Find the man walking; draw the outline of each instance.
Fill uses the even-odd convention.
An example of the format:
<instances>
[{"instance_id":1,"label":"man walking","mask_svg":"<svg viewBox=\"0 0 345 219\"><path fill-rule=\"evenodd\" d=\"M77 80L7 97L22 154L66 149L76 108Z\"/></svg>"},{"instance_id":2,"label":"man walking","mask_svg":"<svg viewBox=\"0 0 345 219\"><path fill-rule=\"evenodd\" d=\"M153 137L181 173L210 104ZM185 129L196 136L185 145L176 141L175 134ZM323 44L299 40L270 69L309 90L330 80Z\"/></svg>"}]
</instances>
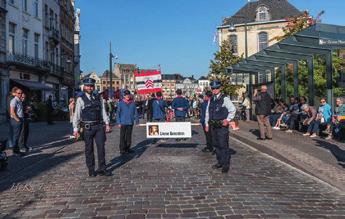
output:
<instances>
[{"instance_id":1,"label":"man walking","mask_svg":"<svg viewBox=\"0 0 345 219\"><path fill-rule=\"evenodd\" d=\"M230 97L226 96L221 93L221 85L220 81L216 80L209 83L212 90L213 96L211 99L206 111L205 122L205 131L208 132L210 131L212 136L212 143L216 150L217 162L212 168L217 169L222 168L222 173L226 173L229 171L230 163L229 135L229 125L230 121L234 118L236 113L236 109L232 102L231 103Z\"/></svg>"},{"instance_id":2,"label":"man walking","mask_svg":"<svg viewBox=\"0 0 345 219\"><path fill-rule=\"evenodd\" d=\"M49 95L47 102L46 100L47 112L47 116L46 114L47 119L47 123L48 125L52 125L53 124L52 119L53 108L52 95Z\"/></svg>"},{"instance_id":3,"label":"man walking","mask_svg":"<svg viewBox=\"0 0 345 219\"><path fill-rule=\"evenodd\" d=\"M167 108L167 104L165 100L163 100L161 92L157 92L156 97L153 101L152 103L153 121L158 122L164 122L166 118L166 114L165 109Z\"/></svg>"},{"instance_id":4,"label":"man walking","mask_svg":"<svg viewBox=\"0 0 345 219\"><path fill-rule=\"evenodd\" d=\"M211 91L207 91L204 98L202 104L201 102L201 107L200 122L203 128L206 139L206 147L202 149L202 152L210 152L215 153L212 143L212 141L211 132L206 132L206 126L205 122L206 112L208 106L211 98L212 98L212 93Z\"/></svg>"},{"instance_id":5,"label":"man walking","mask_svg":"<svg viewBox=\"0 0 345 219\"><path fill-rule=\"evenodd\" d=\"M83 88L84 92L77 98L74 117L73 119L74 135L77 139L79 136L78 130L79 124L84 130L85 152L86 162L89 172L89 176L92 177L96 176L97 174L105 176L111 176L111 172L106 169L105 154L105 150L104 146L105 142L105 132L110 132L109 118L108 117L104 107L104 100L98 94L94 93L95 80L91 78L88 78L83 81L84 86ZM98 161L98 171L95 171L94 144L94 139L97 147ZM105 124L105 131L104 128L104 122Z\"/></svg>"},{"instance_id":6,"label":"man walking","mask_svg":"<svg viewBox=\"0 0 345 219\"><path fill-rule=\"evenodd\" d=\"M23 93L22 90L17 87L12 88L12 93L14 96L10 102L10 122L12 130L12 134L13 154L15 155L24 156L25 154L20 151L19 144L19 140L23 125L23 119L24 115L21 97Z\"/></svg>"},{"instance_id":7,"label":"man walking","mask_svg":"<svg viewBox=\"0 0 345 219\"><path fill-rule=\"evenodd\" d=\"M185 119L189 109L190 105L188 100L182 96L182 91L181 89L177 89L176 91L176 95L177 95L173 100L171 104L172 109L174 109L175 117L176 122L185 122ZM180 141L183 139L176 139L176 141Z\"/></svg>"},{"instance_id":8,"label":"man walking","mask_svg":"<svg viewBox=\"0 0 345 219\"><path fill-rule=\"evenodd\" d=\"M23 112L24 116L23 119L23 123L21 132L19 140L19 146L20 148L24 148L26 152L27 153L33 149L27 145L28 138L29 134L29 111L31 110L29 105L27 104L26 99L26 94L24 93L22 93L21 99L23 108Z\"/></svg>"},{"instance_id":9,"label":"man walking","mask_svg":"<svg viewBox=\"0 0 345 219\"><path fill-rule=\"evenodd\" d=\"M260 132L260 137L258 137L258 140L263 140L267 139L268 140L272 140L272 128L270 124L269 117L271 114L272 107L273 101L269 94L267 92L267 88L266 84L261 86L261 90L259 93L255 88L254 92L253 101L254 101L256 105L255 110L257 117L258 124Z\"/></svg>"},{"instance_id":10,"label":"man walking","mask_svg":"<svg viewBox=\"0 0 345 219\"><path fill-rule=\"evenodd\" d=\"M124 93L124 98L118 103L117 114L116 112L117 117L116 122L117 120L118 125L120 128L120 144L119 146L120 150L120 154L123 155L130 153L133 153L134 151L130 149L132 137L132 134L134 122L137 124L139 123L138 115L136 107L136 105L132 99L131 94L129 90L125 90Z\"/></svg>"}]
</instances>

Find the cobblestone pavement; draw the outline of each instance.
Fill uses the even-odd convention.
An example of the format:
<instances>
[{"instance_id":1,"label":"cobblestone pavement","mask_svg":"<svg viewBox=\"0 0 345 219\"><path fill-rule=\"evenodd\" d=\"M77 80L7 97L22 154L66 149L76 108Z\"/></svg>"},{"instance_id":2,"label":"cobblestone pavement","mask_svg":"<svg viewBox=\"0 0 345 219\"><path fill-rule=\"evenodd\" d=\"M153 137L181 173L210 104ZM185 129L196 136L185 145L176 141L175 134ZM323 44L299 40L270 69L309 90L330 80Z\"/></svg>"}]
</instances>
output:
<instances>
[{"instance_id":1,"label":"cobblestone pavement","mask_svg":"<svg viewBox=\"0 0 345 219\"><path fill-rule=\"evenodd\" d=\"M113 176L89 178L84 162L83 143L79 142L72 144L61 145L46 153L47 157L20 170L15 176L5 177L0 172L0 217L9 218L133 218L328 218L344 218L345 212L345 195L334 188L324 184L285 165L239 143L232 142L233 153L231 163L231 168L229 174L223 174L216 170L211 169L211 165L215 163L215 157L201 152L204 141L202 130L198 127L193 128L194 138L180 144L170 139L165 143L150 145L150 141L145 139L143 127L136 127L133 136L133 143L136 153L123 159L119 156L118 143L119 131L116 127L108 137L106 146L107 152L107 159L110 163L109 168L113 170Z\"/></svg>"}]
</instances>

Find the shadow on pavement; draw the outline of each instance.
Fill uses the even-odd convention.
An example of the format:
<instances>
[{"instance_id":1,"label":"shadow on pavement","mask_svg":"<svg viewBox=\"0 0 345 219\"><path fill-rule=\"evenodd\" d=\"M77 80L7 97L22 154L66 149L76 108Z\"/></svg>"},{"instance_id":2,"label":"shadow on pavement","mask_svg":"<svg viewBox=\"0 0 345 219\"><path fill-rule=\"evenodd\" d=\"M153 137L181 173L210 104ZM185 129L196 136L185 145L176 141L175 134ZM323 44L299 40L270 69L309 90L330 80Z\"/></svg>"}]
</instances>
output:
<instances>
[{"instance_id":1,"label":"shadow on pavement","mask_svg":"<svg viewBox=\"0 0 345 219\"><path fill-rule=\"evenodd\" d=\"M72 159L78 156L83 152L76 152L68 155L56 156L57 154L62 153L61 149L56 151L49 154L39 154L26 158L18 158L18 165L21 159L29 159L25 161L21 161L25 164L21 164L22 168L18 169L11 170L11 169L1 172L0 173L1 180L0 181L0 192L4 191L11 188L15 185L37 176L42 173L54 168L59 165ZM16 165L16 163L14 162L8 165Z\"/></svg>"},{"instance_id":2,"label":"shadow on pavement","mask_svg":"<svg viewBox=\"0 0 345 219\"><path fill-rule=\"evenodd\" d=\"M199 145L195 143L185 143L182 141L180 142L173 143L161 144L156 147L161 148L195 148Z\"/></svg>"},{"instance_id":3,"label":"shadow on pavement","mask_svg":"<svg viewBox=\"0 0 345 219\"><path fill-rule=\"evenodd\" d=\"M345 150L342 149L338 146L329 142L324 141L316 139L315 138L316 146L323 148L324 148L330 151L335 158L337 159L338 163L341 167L345 168Z\"/></svg>"},{"instance_id":4,"label":"shadow on pavement","mask_svg":"<svg viewBox=\"0 0 345 219\"><path fill-rule=\"evenodd\" d=\"M257 129L251 129L248 131L257 137L257 138L260 137L260 131Z\"/></svg>"},{"instance_id":5,"label":"shadow on pavement","mask_svg":"<svg viewBox=\"0 0 345 219\"><path fill-rule=\"evenodd\" d=\"M149 139L147 139L139 143L135 146L130 149L134 150L134 153L123 155L118 156L112 159L107 166L108 170L111 171L111 172L125 164L131 160L135 158L139 158L146 150L151 143L152 141Z\"/></svg>"}]
</instances>

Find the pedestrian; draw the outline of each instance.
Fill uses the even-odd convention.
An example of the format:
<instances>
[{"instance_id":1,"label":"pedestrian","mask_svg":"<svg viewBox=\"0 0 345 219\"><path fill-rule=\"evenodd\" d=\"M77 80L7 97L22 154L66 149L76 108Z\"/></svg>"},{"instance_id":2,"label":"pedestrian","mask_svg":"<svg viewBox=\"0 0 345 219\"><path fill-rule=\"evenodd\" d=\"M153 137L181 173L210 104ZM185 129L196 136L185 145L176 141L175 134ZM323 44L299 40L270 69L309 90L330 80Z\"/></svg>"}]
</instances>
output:
<instances>
[{"instance_id":1,"label":"pedestrian","mask_svg":"<svg viewBox=\"0 0 345 219\"><path fill-rule=\"evenodd\" d=\"M190 105L188 100L182 96L182 91L181 89L177 89L176 91L176 95L177 95L173 100L171 105L175 112L175 116L176 122L184 122L186 118Z\"/></svg>"},{"instance_id":2,"label":"pedestrian","mask_svg":"<svg viewBox=\"0 0 345 219\"><path fill-rule=\"evenodd\" d=\"M155 98L155 94L153 93L152 92L151 97L148 98L146 102L146 110L147 118L147 122L152 122L153 117L153 113L152 104Z\"/></svg>"},{"instance_id":3,"label":"pedestrian","mask_svg":"<svg viewBox=\"0 0 345 219\"><path fill-rule=\"evenodd\" d=\"M257 89L254 90L254 94L253 101L254 101L256 105L255 110L257 117L258 124L260 132L260 137L256 138L259 140L263 140L267 139L268 140L272 140L272 128L270 124L269 117L271 113L273 102L273 101L270 95L268 94L266 85L262 85L259 93Z\"/></svg>"},{"instance_id":4,"label":"pedestrian","mask_svg":"<svg viewBox=\"0 0 345 219\"><path fill-rule=\"evenodd\" d=\"M153 121L158 122L164 122L166 118L166 112L167 104L165 100L163 100L161 92L157 92L156 97L153 101L152 103Z\"/></svg>"},{"instance_id":5,"label":"pedestrian","mask_svg":"<svg viewBox=\"0 0 345 219\"><path fill-rule=\"evenodd\" d=\"M21 99L22 94L22 90L17 87L12 88L12 93L14 96L10 102L10 114L11 120L10 120L13 133L12 134L13 154L16 155L23 156L26 154L22 152L21 153L19 146L19 140L23 125L23 119L24 115L22 102Z\"/></svg>"},{"instance_id":6,"label":"pedestrian","mask_svg":"<svg viewBox=\"0 0 345 219\"><path fill-rule=\"evenodd\" d=\"M54 108L53 109L53 104L52 95L49 95L47 102L46 100L47 114L46 116L47 120L47 124L50 125L55 124L52 121L52 115Z\"/></svg>"},{"instance_id":7,"label":"pedestrian","mask_svg":"<svg viewBox=\"0 0 345 219\"><path fill-rule=\"evenodd\" d=\"M208 132L206 132L206 125L205 123L206 111L212 97L212 93L211 91L207 91L204 96L203 101L201 104L200 122L203 128L206 139L206 147L202 149L202 152L212 152L212 154L215 154L215 151L212 144L212 136L210 131Z\"/></svg>"},{"instance_id":8,"label":"pedestrian","mask_svg":"<svg viewBox=\"0 0 345 219\"><path fill-rule=\"evenodd\" d=\"M73 133L74 133L73 126L73 119L75 112L75 100L72 96L69 100L69 107L68 105L69 109L70 125L70 137L71 139L75 137Z\"/></svg>"},{"instance_id":9,"label":"pedestrian","mask_svg":"<svg viewBox=\"0 0 345 219\"><path fill-rule=\"evenodd\" d=\"M248 93L243 93L243 99L242 106L244 107L245 115L245 121L249 121L250 119L250 114L251 104L250 99L247 94Z\"/></svg>"},{"instance_id":10,"label":"pedestrian","mask_svg":"<svg viewBox=\"0 0 345 219\"><path fill-rule=\"evenodd\" d=\"M27 102L26 99L26 94L24 93L22 93L21 99L23 108L23 112L24 116L23 119L23 123L21 132L19 140L19 147L24 149L26 153L30 152L32 149L32 147L29 147L27 144L28 139L29 135L29 113L31 109L31 108Z\"/></svg>"},{"instance_id":11,"label":"pedestrian","mask_svg":"<svg viewBox=\"0 0 345 219\"><path fill-rule=\"evenodd\" d=\"M297 128L299 128L295 126L298 124L298 118L300 111L299 105L299 101L297 97L292 97L294 96L290 97L290 103L287 110L284 113L284 115L286 115L288 119L287 120L288 129L286 131L287 133L291 133Z\"/></svg>"},{"instance_id":12,"label":"pedestrian","mask_svg":"<svg viewBox=\"0 0 345 219\"><path fill-rule=\"evenodd\" d=\"M136 108L136 104L134 102L131 97L131 94L129 90L125 90L123 99L118 103L117 114L116 112L117 119L116 119L118 126L120 129L120 142L119 146L120 150L120 154L123 155L135 152L130 148L131 146L132 134L134 123L138 124L139 122L138 113Z\"/></svg>"},{"instance_id":13,"label":"pedestrian","mask_svg":"<svg viewBox=\"0 0 345 219\"><path fill-rule=\"evenodd\" d=\"M331 106L327 103L326 98L321 98L320 103L320 105L318 109L318 120L320 120L320 125L326 128L327 139L330 139L331 137L332 132L331 129L332 117L332 113Z\"/></svg>"},{"instance_id":14,"label":"pedestrian","mask_svg":"<svg viewBox=\"0 0 345 219\"><path fill-rule=\"evenodd\" d=\"M185 122L186 116L187 116L190 105L188 99L184 98L182 95L182 91L181 89L177 89L176 91L176 95L177 95L173 100L171 104L172 109L174 110L175 118L176 122ZM182 139L177 138L176 141L181 141Z\"/></svg>"},{"instance_id":15,"label":"pedestrian","mask_svg":"<svg viewBox=\"0 0 345 219\"><path fill-rule=\"evenodd\" d=\"M98 175L111 176L111 172L106 169L105 152L105 147L104 147L106 139L105 132L110 132L109 118L106 113L104 106L104 100L100 95L93 92L95 88L95 80L91 78L87 78L83 80L83 92L80 97L77 98L75 109L75 113L73 118L74 136L78 139L79 135L78 128L80 125L83 129L83 138L85 142L85 151L86 163L88 171L90 177L94 177ZM94 144L94 140L96 142L98 158L98 171L95 171ZM105 129L103 128L105 123Z\"/></svg>"},{"instance_id":16,"label":"pedestrian","mask_svg":"<svg viewBox=\"0 0 345 219\"><path fill-rule=\"evenodd\" d=\"M235 116L236 112L236 108L230 99L230 97L225 95L221 93L221 81L215 80L210 83L213 95L207 108L205 118L205 132L211 132L212 140L212 144L216 150L217 164L213 165L213 168L216 169L222 168L222 173L228 173L230 165L230 160L229 135L229 126L230 122Z\"/></svg>"},{"instance_id":17,"label":"pedestrian","mask_svg":"<svg viewBox=\"0 0 345 219\"><path fill-rule=\"evenodd\" d=\"M345 107L344 98L340 97L339 96L336 100L336 105L335 114L332 119L333 125L333 129L334 137L335 137L340 140L344 140L345 138Z\"/></svg>"},{"instance_id":18,"label":"pedestrian","mask_svg":"<svg viewBox=\"0 0 345 219\"><path fill-rule=\"evenodd\" d=\"M317 137L317 133L319 132L320 121L317 118L318 115L317 112L314 107L307 105L309 104L305 104L301 106L301 110L305 112L307 114L307 118L303 121L303 125L307 126L307 132L302 135L304 136L308 136L312 138Z\"/></svg>"}]
</instances>

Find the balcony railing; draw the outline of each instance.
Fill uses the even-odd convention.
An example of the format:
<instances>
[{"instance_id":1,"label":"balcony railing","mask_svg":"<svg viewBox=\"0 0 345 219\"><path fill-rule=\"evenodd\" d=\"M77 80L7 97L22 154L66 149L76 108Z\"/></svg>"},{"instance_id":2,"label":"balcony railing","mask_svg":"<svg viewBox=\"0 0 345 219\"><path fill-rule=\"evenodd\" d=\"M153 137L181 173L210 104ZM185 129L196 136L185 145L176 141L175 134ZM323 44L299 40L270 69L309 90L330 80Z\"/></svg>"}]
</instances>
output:
<instances>
[{"instance_id":1,"label":"balcony railing","mask_svg":"<svg viewBox=\"0 0 345 219\"><path fill-rule=\"evenodd\" d=\"M64 68L58 65L51 63L50 64L50 74L60 77L62 77L63 71L64 73Z\"/></svg>"},{"instance_id":2,"label":"balcony railing","mask_svg":"<svg viewBox=\"0 0 345 219\"><path fill-rule=\"evenodd\" d=\"M31 67L35 67L43 69L49 69L50 65L49 66L49 62L43 60L28 56L20 54L8 54L6 60L7 58L7 63L12 63L26 65Z\"/></svg>"},{"instance_id":3,"label":"balcony railing","mask_svg":"<svg viewBox=\"0 0 345 219\"><path fill-rule=\"evenodd\" d=\"M59 44L60 40L59 30L58 32L58 30L53 28L53 29L50 30L49 40L51 45L54 47Z\"/></svg>"},{"instance_id":4,"label":"balcony railing","mask_svg":"<svg viewBox=\"0 0 345 219\"><path fill-rule=\"evenodd\" d=\"M6 0L0 0L0 8L6 10Z\"/></svg>"}]
</instances>

